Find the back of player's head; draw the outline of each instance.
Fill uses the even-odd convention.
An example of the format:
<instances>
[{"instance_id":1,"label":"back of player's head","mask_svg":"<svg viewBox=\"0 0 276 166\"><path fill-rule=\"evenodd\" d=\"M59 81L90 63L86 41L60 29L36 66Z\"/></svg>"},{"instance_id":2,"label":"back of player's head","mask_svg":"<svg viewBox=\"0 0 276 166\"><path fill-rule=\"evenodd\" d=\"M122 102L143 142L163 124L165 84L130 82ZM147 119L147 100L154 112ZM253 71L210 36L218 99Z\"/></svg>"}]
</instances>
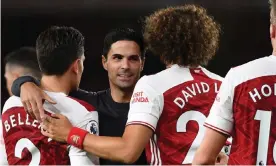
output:
<instances>
[{"instance_id":1,"label":"back of player's head","mask_svg":"<svg viewBox=\"0 0 276 166\"><path fill-rule=\"evenodd\" d=\"M220 25L214 21L212 17L208 15L205 9L201 7L193 5L183 5L185 6L170 7L163 9L157 11L148 17L147 17L145 21L144 32L144 36L145 42L149 49L155 54L160 56L162 61L167 64L178 64L182 66L189 66L206 65L210 59L214 56L218 47L220 31Z\"/></svg>"},{"instance_id":2,"label":"back of player's head","mask_svg":"<svg viewBox=\"0 0 276 166\"><path fill-rule=\"evenodd\" d=\"M276 0L269 0L270 5L271 9L271 22L272 24L276 24Z\"/></svg>"},{"instance_id":3,"label":"back of player's head","mask_svg":"<svg viewBox=\"0 0 276 166\"><path fill-rule=\"evenodd\" d=\"M139 33L132 29L128 28L120 28L112 30L105 36L104 40L103 53L103 54L106 58L112 44L118 41L125 40L136 42L139 47L140 47L141 55L144 56L144 46L143 37L141 33Z\"/></svg>"},{"instance_id":4,"label":"back of player's head","mask_svg":"<svg viewBox=\"0 0 276 166\"><path fill-rule=\"evenodd\" d=\"M41 33L40 34L36 41L36 48L38 59L39 65L42 73L46 75L61 75L65 73L73 62L84 54L84 36L76 29L72 27L67 27L63 26L61 27L57 26L53 26Z\"/></svg>"},{"instance_id":5,"label":"back of player's head","mask_svg":"<svg viewBox=\"0 0 276 166\"><path fill-rule=\"evenodd\" d=\"M18 68L22 69L20 71L22 72L21 75L30 75L39 79L41 78L41 74L38 63L37 59L36 52L35 48L31 47L22 47L20 48L7 54L5 58L5 64L8 65L11 70Z\"/></svg>"}]
</instances>

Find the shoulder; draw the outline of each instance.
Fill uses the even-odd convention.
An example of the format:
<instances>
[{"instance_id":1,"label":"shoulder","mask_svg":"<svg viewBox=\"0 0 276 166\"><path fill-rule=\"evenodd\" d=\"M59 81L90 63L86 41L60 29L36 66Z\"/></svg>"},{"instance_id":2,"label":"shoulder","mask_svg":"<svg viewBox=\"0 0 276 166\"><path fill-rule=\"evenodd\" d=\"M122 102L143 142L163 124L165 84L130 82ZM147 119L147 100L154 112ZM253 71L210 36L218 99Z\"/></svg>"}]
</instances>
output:
<instances>
[{"instance_id":1,"label":"shoulder","mask_svg":"<svg viewBox=\"0 0 276 166\"><path fill-rule=\"evenodd\" d=\"M231 68L227 74L227 79L230 80L236 86L248 81L251 80L262 77L267 76L275 76L276 74L276 61L270 61L269 57L264 57L246 63L236 67Z\"/></svg>"},{"instance_id":2,"label":"shoulder","mask_svg":"<svg viewBox=\"0 0 276 166\"><path fill-rule=\"evenodd\" d=\"M215 80L222 81L223 81L224 78L212 72L211 72L208 70L202 67L201 68L204 73L205 74L210 78Z\"/></svg>"},{"instance_id":3,"label":"shoulder","mask_svg":"<svg viewBox=\"0 0 276 166\"><path fill-rule=\"evenodd\" d=\"M55 104L53 105L48 103L47 100L44 104L46 108L51 107L53 106L56 107L60 110L64 110L62 109L69 111L76 111L80 113L82 111L94 111L95 109L95 107L87 102L76 98L74 97L69 96L63 93L53 92L44 91L52 98L52 99L56 101L57 104Z\"/></svg>"},{"instance_id":4,"label":"shoulder","mask_svg":"<svg viewBox=\"0 0 276 166\"><path fill-rule=\"evenodd\" d=\"M139 79L140 80L136 83L138 84L142 84L152 86L153 88L157 88L157 85L159 85L169 80L165 80L168 79L172 76L171 73L172 75L172 70L169 68L170 69L166 69L159 72L155 74L149 75L145 75Z\"/></svg>"},{"instance_id":5,"label":"shoulder","mask_svg":"<svg viewBox=\"0 0 276 166\"><path fill-rule=\"evenodd\" d=\"M20 98L15 96L11 96L5 103L2 111L2 114L8 110L14 107L23 107L23 105Z\"/></svg>"},{"instance_id":6,"label":"shoulder","mask_svg":"<svg viewBox=\"0 0 276 166\"><path fill-rule=\"evenodd\" d=\"M113 99L111 97L111 93L110 89L108 89L104 90L95 92L96 96L95 94L96 98L94 106L95 104L97 108L102 106L99 106L103 104L103 103L107 103L111 101L113 101Z\"/></svg>"},{"instance_id":7,"label":"shoulder","mask_svg":"<svg viewBox=\"0 0 276 166\"><path fill-rule=\"evenodd\" d=\"M98 92L93 92L87 91L80 89L76 90L78 91L74 91L69 94L69 96L71 96L75 98L79 99L88 103L96 107L97 107L98 99L99 95Z\"/></svg>"},{"instance_id":8,"label":"shoulder","mask_svg":"<svg viewBox=\"0 0 276 166\"><path fill-rule=\"evenodd\" d=\"M194 79L190 73L189 69L187 68L177 66L179 65L175 65L170 68L166 69L162 71L152 75L144 76L139 80L137 84L139 85L144 84L142 85L147 86L153 89L159 93L162 94L173 87L174 87L185 82L190 81Z\"/></svg>"},{"instance_id":9,"label":"shoulder","mask_svg":"<svg viewBox=\"0 0 276 166\"><path fill-rule=\"evenodd\" d=\"M95 107L88 103L82 100L77 99L70 96L62 95L63 94L59 94L55 95L50 95L51 98L56 101L57 104L51 104L47 102L45 102L43 106L45 110L46 111L52 113L59 113L65 116L71 121L73 125L78 125L78 124L86 122L88 120L93 118L93 117L97 118L98 116L98 114L96 110L95 111Z\"/></svg>"},{"instance_id":10,"label":"shoulder","mask_svg":"<svg viewBox=\"0 0 276 166\"><path fill-rule=\"evenodd\" d=\"M95 92L95 95L100 98L104 98L110 94L110 89L105 89L107 90L103 90L101 91Z\"/></svg>"},{"instance_id":11,"label":"shoulder","mask_svg":"<svg viewBox=\"0 0 276 166\"><path fill-rule=\"evenodd\" d=\"M275 66L275 62L272 61L271 62L269 57L264 57L260 58L250 61L239 66L233 67L232 69L233 73L235 73L242 72L239 74L243 74L252 72L256 72L257 69L262 68L270 67L272 63L274 67Z\"/></svg>"},{"instance_id":12,"label":"shoulder","mask_svg":"<svg viewBox=\"0 0 276 166\"><path fill-rule=\"evenodd\" d=\"M87 102L70 96L65 97L70 101L71 100L72 100L84 107L86 110L91 111L95 111L95 107Z\"/></svg>"}]
</instances>

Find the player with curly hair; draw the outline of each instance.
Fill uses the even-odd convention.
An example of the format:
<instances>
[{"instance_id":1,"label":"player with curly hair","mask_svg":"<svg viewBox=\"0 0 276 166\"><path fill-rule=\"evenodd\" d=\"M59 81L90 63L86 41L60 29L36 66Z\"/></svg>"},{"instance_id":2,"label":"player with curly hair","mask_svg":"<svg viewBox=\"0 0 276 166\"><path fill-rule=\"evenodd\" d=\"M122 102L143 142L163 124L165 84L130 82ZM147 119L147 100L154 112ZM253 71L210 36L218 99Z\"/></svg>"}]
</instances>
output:
<instances>
[{"instance_id":1,"label":"player with curly hair","mask_svg":"<svg viewBox=\"0 0 276 166\"><path fill-rule=\"evenodd\" d=\"M145 41L149 49L155 54L159 56L163 62L167 65L167 69L156 74L142 77L138 82L135 87L130 104L130 109L125 131L122 137L101 137L90 134L83 135L78 128L73 127L67 119L67 118L61 115L55 115L55 118L49 118L43 123L48 132L43 132L45 135L57 140L70 141L66 139L77 134L84 140L79 142L84 148L84 150L103 158L114 160L118 160L127 163L132 163L139 157L145 147L147 155L148 163L154 165L166 165L191 164L195 152L202 140L204 131L203 124L218 91L222 78L219 76L210 72L203 67L215 54L218 47L220 31L220 27L206 11L204 8L193 5L183 5L185 6L171 7L159 10L146 18L144 30L144 35Z\"/></svg>"}]
</instances>

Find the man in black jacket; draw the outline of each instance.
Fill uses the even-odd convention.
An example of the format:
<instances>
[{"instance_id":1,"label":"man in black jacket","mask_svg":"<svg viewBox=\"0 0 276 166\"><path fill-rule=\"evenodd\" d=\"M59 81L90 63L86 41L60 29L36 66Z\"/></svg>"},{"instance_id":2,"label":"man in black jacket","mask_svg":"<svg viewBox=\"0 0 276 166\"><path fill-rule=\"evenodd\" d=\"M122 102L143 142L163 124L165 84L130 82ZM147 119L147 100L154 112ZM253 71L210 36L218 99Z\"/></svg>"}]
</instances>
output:
<instances>
[{"instance_id":1,"label":"man in black jacket","mask_svg":"<svg viewBox=\"0 0 276 166\"><path fill-rule=\"evenodd\" d=\"M144 65L144 50L143 37L132 29L126 28L114 30L107 34L104 40L104 45L103 49L102 62L104 68L108 73L110 88L106 90L97 92L88 92L80 89L80 90L70 93L70 96L83 100L95 106L99 114L99 127L101 136L122 136L124 131L129 109L129 104L135 85L139 78ZM34 79L29 77L15 79L12 89L14 95L20 96L24 105L25 109L39 120L43 119L45 115L42 102L44 99L54 104L55 102L48 97L35 83ZM118 165L123 163L103 159L99 160L101 165ZM142 164L147 164L146 161L145 153L143 152L139 159L134 163L135 165Z\"/></svg>"}]
</instances>

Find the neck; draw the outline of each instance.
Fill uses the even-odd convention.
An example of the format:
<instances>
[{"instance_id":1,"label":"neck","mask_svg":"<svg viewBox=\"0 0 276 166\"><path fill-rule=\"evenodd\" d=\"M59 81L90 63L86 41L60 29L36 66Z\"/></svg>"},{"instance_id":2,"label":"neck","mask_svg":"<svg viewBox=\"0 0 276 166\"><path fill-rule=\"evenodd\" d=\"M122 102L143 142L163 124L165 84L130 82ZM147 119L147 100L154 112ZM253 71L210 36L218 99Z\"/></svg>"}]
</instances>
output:
<instances>
[{"instance_id":1,"label":"neck","mask_svg":"<svg viewBox=\"0 0 276 166\"><path fill-rule=\"evenodd\" d=\"M276 56L276 49L273 49L272 55Z\"/></svg>"},{"instance_id":2,"label":"neck","mask_svg":"<svg viewBox=\"0 0 276 166\"><path fill-rule=\"evenodd\" d=\"M169 68L172 68L170 67L174 64L167 64L166 66L167 70Z\"/></svg>"},{"instance_id":3,"label":"neck","mask_svg":"<svg viewBox=\"0 0 276 166\"><path fill-rule=\"evenodd\" d=\"M111 86L110 88L111 90L111 96L114 101L118 103L129 103L131 99L132 95L134 89L133 88L129 88L129 90L125 90L125 89L123 90L116 87L116 88Z\"/></svg>"},{"instance_id":4,"label":"neck","mask_svg":"<svg viewBox=\"0 0 276 166\"><path fill-rule=\"evenodd\" d=\"M62 92L68 95L71 89L70 83L69 85L68 82L71 82L64 76L53 76L43 75L41 81L41 85L42 89L47 90L45 91L56 92Z\"/></svg>"}]
</instances>

